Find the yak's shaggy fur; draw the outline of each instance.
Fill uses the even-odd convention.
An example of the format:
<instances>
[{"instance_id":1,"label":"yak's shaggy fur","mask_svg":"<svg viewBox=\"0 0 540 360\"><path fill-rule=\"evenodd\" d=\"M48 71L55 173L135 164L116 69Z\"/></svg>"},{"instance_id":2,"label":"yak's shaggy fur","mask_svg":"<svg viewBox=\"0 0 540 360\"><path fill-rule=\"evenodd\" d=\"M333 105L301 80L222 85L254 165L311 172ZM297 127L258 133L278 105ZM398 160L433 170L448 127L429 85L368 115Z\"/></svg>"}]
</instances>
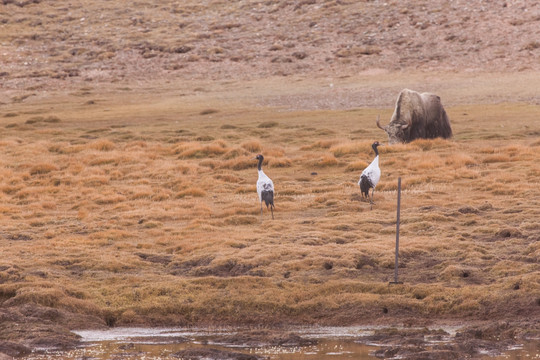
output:
<instances>
[{"instance_id":1,"label":"yak's shaggy fur","mask_svg":"<svg viewBox=\"0 0 540 360\"><path fill-rule=\"evenodd\" d=\"M402 142L407 143L419 138L423 138L427 139L440 137L447 138L453 137L449 119L443 107L439 96L429 93L420 93L407 89L403 89L400 93L397 100L395 109L390 122L387 126L382 127L377 119L377 126L387 132L390 144Z\"/></svg>"}]
</instances>

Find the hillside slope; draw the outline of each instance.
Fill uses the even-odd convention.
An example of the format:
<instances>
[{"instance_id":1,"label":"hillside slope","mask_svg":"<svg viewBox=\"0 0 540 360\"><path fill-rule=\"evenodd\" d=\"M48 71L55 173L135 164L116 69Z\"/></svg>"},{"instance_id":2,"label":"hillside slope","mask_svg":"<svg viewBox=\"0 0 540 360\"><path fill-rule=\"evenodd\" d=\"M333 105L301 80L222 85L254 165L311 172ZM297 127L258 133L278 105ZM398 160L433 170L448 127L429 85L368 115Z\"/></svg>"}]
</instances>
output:
<instances>
[{"instance_id":1,"label":"hillside slope","mask_svg":"<svg viewBox=\"0 0 540 360\"><path fill-rule=\"evenodd\" d=\"M154 80L159 78L250 79L277 75L340 76L378 69L385 71L519 71L540 69L540 4L535 1L502 0L492 1L473 0L443 1L365 1L331 0L266 1L258 0L230 1L215 0L199 1L136 1L129 7L117 2L76 0L65 6L49 0L4 0L0 17L0 33L3 88L18 88L37 83L45 87L48 80L87 81Z\"/></svg>"}]
</instances>

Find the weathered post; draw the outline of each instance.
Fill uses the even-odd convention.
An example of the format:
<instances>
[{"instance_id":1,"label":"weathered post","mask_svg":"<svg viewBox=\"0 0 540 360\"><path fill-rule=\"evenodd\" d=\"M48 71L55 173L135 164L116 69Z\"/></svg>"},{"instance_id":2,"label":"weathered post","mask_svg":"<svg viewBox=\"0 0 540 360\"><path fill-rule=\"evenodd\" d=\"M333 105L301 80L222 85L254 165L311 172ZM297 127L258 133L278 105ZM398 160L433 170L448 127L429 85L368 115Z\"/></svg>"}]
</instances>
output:
<instances>
[{"instance_id":1,"label":"weathered post","mask_svg":"<svg viewBox=\"0 0 540 360\"><path fill-rule=\"evenodd\" d=\"M401 182L401 177L398 177L397 201L397 210L396 233L396 238L395 257L394 280L393 282L390 282L390 284L401 284L403 283L398 281L398 277L399 255L399 234L400 220L400 216Z\"/></svg>"}]
</instances>

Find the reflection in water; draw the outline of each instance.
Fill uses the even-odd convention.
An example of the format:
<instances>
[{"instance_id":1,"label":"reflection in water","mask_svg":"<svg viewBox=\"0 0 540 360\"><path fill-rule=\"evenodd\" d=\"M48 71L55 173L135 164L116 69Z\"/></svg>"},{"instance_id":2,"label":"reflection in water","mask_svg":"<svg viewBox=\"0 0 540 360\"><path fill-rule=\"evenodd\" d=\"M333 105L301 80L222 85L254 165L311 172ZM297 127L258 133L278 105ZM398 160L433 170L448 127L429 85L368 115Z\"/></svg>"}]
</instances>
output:
<instances>
[{"instance_id":1,"label":"reflection in water","mask_svg":"<svg viewBox=\"0 0 540 360\"><path fill-rule=\"evenodd\" d=\"M183 350L197 348L210 348L230 352L237 352L256 355L274 360L334 360L355 359L360 360L375 359L373 353L378 347L358 344L354 340L362 336L368 335L374 331L364 327L350 327L346 328L316 328L294 329L304 338L319 340L316 345L298 347L290 346L272 346L250 347L224 345L212 341L220 336L234 333L233 329L214 329L210 330L133 328L117 328L104 331L77 331L82 337L83 347L69 351L48 351L36 352L25 359L137 359L155 360L160 359L177 359L176 353ZM540 359L540 341L535 341L496 357L487 357L484 359L501 360Z\"/></svg>"},{"instance_id":2,"label":"reflection in water","mask_svg":"<svg viewBox=\"0 0 540 360\"><path fill-rule=\"evenodd\" d=\"M173 355L185 349L202 348L211 348L231 352L237 352L256 355L274 360L305 360L330 359L334 360L355 359L362 360L375 358L369 354L377 348L360 344L353 342L357 337L373 333L369 329L361 327L335 328L315 328L295 329L304 338L318 339L317 345L299 347L291 346L265 346L257 347L227 346L212 341L217 337L234 333L232 329L163 329L141 328L116 328L104 331L77 331L85 345L81 348L69 351L49 351L33 354L25 359L113 359L117 358L126 359L179 359Z\"/></svg>"},{"instance_id":3,"label":"reflection in water","mask_svg":"<svg viewBox=\"0 0 540 360\"><path fill-rule=\"evenodd\" d=\"M208 346L216 349L257 355L271 359L281 360L328 359L338 360L351 359L365 360L376 359L368 354L376 348L355 343L351 341L323 340L317 346L299 347L272 347L250 348L228 348L216 345L204 345L192 342L177 344L152 344L130 343L111 341L104 341L86 346L82 348L66 352L56 351L48 351L42 354L34 354L25 359L112 359L116 358L127 359L145 359L149 360L166 359L179 359L173 355L183 349Z\"/></svg>"},{"instance_id":4,"label":"reflection in water","mask_svg":"<svg viewBox=\"0 0 540 360\"><path fill-rule=\"evenodd\" d=\"M487 357L484 359L489 360L529 360L540 359L540 339L535 341L531 341L524 344L506 352L502 355L495 357Z\"/></svg>"}]
</instances>

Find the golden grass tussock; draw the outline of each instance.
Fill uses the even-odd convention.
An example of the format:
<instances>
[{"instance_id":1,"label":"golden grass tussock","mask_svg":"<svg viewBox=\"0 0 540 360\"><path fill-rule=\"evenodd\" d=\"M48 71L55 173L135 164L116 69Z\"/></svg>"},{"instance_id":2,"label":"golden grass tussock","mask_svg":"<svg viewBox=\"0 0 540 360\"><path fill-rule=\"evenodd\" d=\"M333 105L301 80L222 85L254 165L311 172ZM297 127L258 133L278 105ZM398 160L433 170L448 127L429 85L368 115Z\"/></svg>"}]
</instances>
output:
<instances>
[{"instance_id":1,"label":"golden grass tussock","mask_svg":"<svg viewBox=\"0 0 540 360\"><path fill-rule=\"evenodd\" d=\"M472 166L477 165L477 164L476 160L469 155L461 153L453 153L445 157L445 164L450 166L456 169L468 166Z\"/></svg>"},{"instance_id":2,"label":"golden grass tussock","mask_svg":"<svg viewBox=\"0 0 540 360\"><path fill-rule=\"evenodd\" d=\"M423 153L423 154L415 158L410 160L410 162L413 162L416 170L424 171L441 168L444 164L443 159L439 156L435 154L427 154Z\"/></svg>"},{"instance_id":3,"label":"golden grass tussock","mask_svg":"<svg viewBox=\"0 0 540 360\"><path fill-rule=\"evenodd\" d=\"M57 171L58 167L56 165L49 163L42 163L40 164L32 165L30 168L30 175L34 176L35 175L40 175L49 174L50 172Z\"/></svg>"},{"instance_id":4,"label":"golden grass tussock","mask_svg":"<svg viewBox=\"0 0 540 360\"><path fill-rule=\"evenodd\" d=\"M262 150L262 144L257 140L252 140L244 142L241 145L242 148L249 152L254 153L260 153Z\"/></svg>"},{"instance_id":5,"label":"golden grass tussock","mask_svg":"<svg viewBox=\"0 0 540 360\"><path fill-rule=\"evenodd\" d=\"M49 307L58 307L60 300L66 295L60 289L50 286L45 285L45 287L33 286L22 287L17 290L15 295L8 300L6 305L14 305L28 303L32 303L41 305Z\"/></svg>"},{"instance_id":6,"label":"golden grass tussock","mask_svg":"<svg viewBox=\"0 0 540 360\"><path fill-rule=\"evenodd\" d=\"M242 225L252 225L257 223L261 220L256 216L247 216L233 215L235 216L228 217L225 222L229 225L233 225L237 226Z\"/></svg>"},{"instance_id":7,"label":"golden grass tussock","mask_svg":"<svg viewBox=\"0 0 540 360\"><path fill-rule=\"evenodd\" d=\"M235 148L226 152L224 156L222 157L225 159L233 159L242 156L248 156L249 154L248 150L247 150L243 148Z\"/></svg>"},{"instance_id":8,"label":"golden grass tussock","mask_svg":"<svg viewBox=\"0 0 540 360\"><path fill-rule=\"evenodd\" d=\"M349 172L360 172L364 170L369 164L368 162L360 160L352 162L351 162L346 166L345 170Z\"/></svg>"},{"instance_id":9,"label":"golden grass tussock","mask_svg":"<svg viewBox=\"0 0 540 360\"><path fill-rule=\"evenodd\" d=\"M228 208L217 214L215 216L219 218L228 218L232 217L236 215L259 215L259 210L256 200L255 203L251 202L247 207L245 203L237 204L237 206L235 207ZM256 195L252 198L256 199ZM256 193L257 192L251 192Z\"/></svg>"},{"instance_id":10,"label":"golden grass tussock","mask_svg":"<svg viewBox=\"0 0 540 360\"><path fill-rule=\"evenodd\" d=\"M223 161L218 166L223 169L229 169L237 171L242 170L248 169L252 168L256 170L257 168L257 161L251 156L242 156L237 158ZM265 159L263 163L268 163L268 159Z\"/></svg>"},{"instance_id":11,"label":"golden grass tussock","mask_svg":"<svg viewBox=\"0 0 540 360\"><path fill-rule=\"evenodd\" d=\"M475 152L479 153L484 154L494 154L496 152L496 148L492 146L484 146L480 148Z\"/></svg>"},{"instance_id":12,"label":"golden grass tussock","mask_svg":"<svg viewBox=\"0 0 540 360\"><path fill-rule=\"evenodd\" d=\"M206 192L202 189L197 187L190 187L177 193L176 196L177 198L192 197L202 197L206 196Z\"/></svg>"},{"instance_id":13,"label":"golden grass tussock","mask_svg":"<svg viewBox=\"0 0 540 360\"><path fill-rule=\"evenodd\" d=\"M483 157L484 158L480 161L485 164L496 163L505 163L511 161L510 156L506 154L499 153L497 154L490 155Z\"/></svg>"},{"instance_id":14,"label":"golden grass tussock","mask_svg":"<svg viewBox=\"0 0 540 360\"><path fill-rule=\"evenodd\" d=\"M327 139L325 140L319 140L309 145L305 145L300 148L300 150L310 150L325 149L329 149L333 146L339 143L340 141L336 139Z\"/></svg>"},{"instance_id":15,"label":"golden grass tussock","mask_svg":"<svg viewBox=\"0 0 540 360\"><path fill-rule=\"evenodd\" d=\"M96 240L108 240L112 241L130 238L133 235L128 232L124 230L110 229L111 230L106 230L98 231L89 235L89 239Z\"/></svg>"},{"instance_id":16,"label":"golden grass tussock","mask_svg":"<svg viewBox=\"0 0 540 360\"><path fill-rule=\"evenodd\" d=\"M444 149L451 148L454 146L452 141L444 139L438 138L433 139L417 139L411 142L410 145L412 147L416 147L422 150L422 151L426 151L434 149Z\"/></svg>"},{"instance_id":17,"label":"golden grass tussock","mask_svg":"<svg viewBox=\"0 0 540 360\"><path fill-rule=\"evenodd\" d=\"M128 196L130 200L147 199L151 198L154 194L154 193L153 189L149 186L136 186L138 187L133 187L130 192L130 195Z\"/></svg>"},{"instance_id":18,"label":"golden grass tussock","mask_svg":"<svg viewBox=\"0 0 540 360\"><path fill-rule=\"evenodd\" d=\"M268 158L276 157L284 157L286 152L285 151L282 147L276 146L267 146L269 147L265 147L263 155Z\"/></svg>"},{"instance_id":19,"label":"golden grass tussock","mask_svg":"<svg viewBox=\"0 0 540 360\"><path fill-rule=\"evenodd\" d=\"M117 204L125 201L126 199L125 195L115 193L111 191L106 192L98 195L93 198L94 202L99 205L106 205Z\"/></svg>"},{"instance_id":20,"label":"golden grass tussock","mask_svg":"<svg viewBox=\"0 0 540 360\"><path fill-rule=\"evenodd\" d=\"M64 154L75 154L81 152L85 148L81 145L75 145L63 144L59 143L61 144L54 144L49 147L48 150L53 153Z\"/></svg>"},{"instance_id":21,"label":"golden grass tussock","mask_svg":"<svg viewBox=\"0 0 540 360\"><path fill-rule=\"evenodd\" d=\"M371 148L372 143L368 142L352 142L348 143L345 143L333 145L329 150L335 157L343 157L349 155L353 155L363 153L361 154L366 154L373 153L372 146Z\"/></svg>"},{"instance_id":22,"label":"golden grass tussock","mask_svg":"<svg viewBox=\"0 0 540 360\"><path fill-rule=\"evenodd\" d=\"M88 165L93 166L100 167L106 165L112 165L117 166L120 162L122 160L116 157L106 156L108 157L95 157L92 159L88 161Z\"/></svg>"},{"instance_id":23,"label":"golden grass tussock","mask_svg":"<svg viewBox=\"0 0 540 360\"><path fill-rule=\"evenodd\" d=\"M235 174L233 173L224 173L215 175L214 174L214 178L220 180L224 182L229 183L237 184L243 182L243 179Z\"/></svg>"},{"instance_id":24,"label":"golden grass tussock","mask_svg":"<svg viewBox=\"0 0 540 360\"><path fill-rule=\"evenodd\" d=\"M178 154L180 159L189 158L202 158L213 157L221 155L227 152L229 149L224 141L216 141L209 144L202 144L198 142L190 142L181 144L175 147L174 152L176 154Z\"/></svg>"},{"instance_id":25,"label":"golden grass tussock","mask_svg":"<svg viewBox=\"0 0 540 360\"><path fill-rule=\"evenodd\" d=\"M112 141L105 139L99 139L101 140L96 140L91 142L86 145L90 149L101 151L111 151L115 149L115 145Z\"/></svg>"},{"instance_id":26,"label":"golden grass tussock","mask_svg":"<svg viewBox=\"0 0 540 360\"><path fill-rule=\"evenodd\" d=\"M235 189L235 193L237 194L256 193L256 186L255 184L253 185L245 186L241 186ZM254 175L254 179L256 179L255 177Z\"/></svg>"},{"instance_id":27,"label":"golden grass tussock","mask_svg":"<svg viewBox=\"0 0 540 360\"><path fill-rule=\"evenodd\" d=\"M322 168L327 167L335 166L338 165L338 161L335 156L331 155L324 155L320 157L319 158L308 161L307 164L312 167Z\"/></svg>"},{"instance_id":28,"label":"golden grass tussock","mask_svg":"<svg viewBox=\"0 0 540 360\"><path fill-rule=\"evenodd\" d=\"M268 167L273 168L278 168L291 167L293 163L292 162L289 158L285 157L271 157L268 161Z\"/></svg>"}]
</instances>

